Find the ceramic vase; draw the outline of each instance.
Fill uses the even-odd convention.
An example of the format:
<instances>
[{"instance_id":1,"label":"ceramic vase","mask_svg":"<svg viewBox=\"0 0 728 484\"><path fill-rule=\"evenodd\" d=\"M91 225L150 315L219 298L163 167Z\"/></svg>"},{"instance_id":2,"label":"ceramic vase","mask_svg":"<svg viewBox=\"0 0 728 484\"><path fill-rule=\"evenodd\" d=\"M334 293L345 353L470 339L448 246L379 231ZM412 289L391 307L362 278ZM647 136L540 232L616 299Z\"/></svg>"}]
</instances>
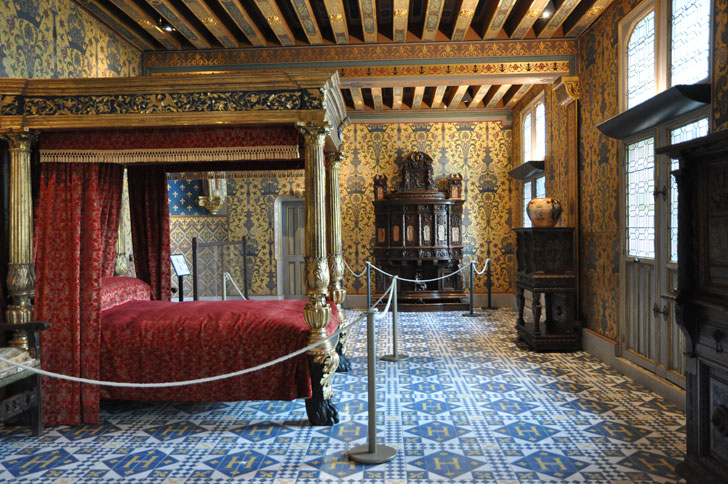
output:
<instances>
[{"instance_id":1,"label":"ceramic vase","mask_svg":"<svg viewBox=\"0 0 728 484\"><path fill-rule=\"evenodd\" d=\"M557 200L550 198L534 198L527 204L527 213L532 223L533 227L553 227L558 221L561 215L562 211L561 203Z\"/></svg>"}]
</instances>

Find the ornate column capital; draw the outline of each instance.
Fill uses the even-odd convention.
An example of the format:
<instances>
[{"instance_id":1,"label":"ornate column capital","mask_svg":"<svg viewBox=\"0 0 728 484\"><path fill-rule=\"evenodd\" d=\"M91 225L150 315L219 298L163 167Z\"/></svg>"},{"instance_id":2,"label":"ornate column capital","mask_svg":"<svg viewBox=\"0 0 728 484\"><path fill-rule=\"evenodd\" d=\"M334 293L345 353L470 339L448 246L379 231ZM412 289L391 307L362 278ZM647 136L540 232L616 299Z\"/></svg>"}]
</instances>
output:
<instances>
[{"instance_id":1,"label":"ornate column capital","mask_svg":"<svg viewBox=\"0 0 728 484\"><path fill-rule=\"evenodd\" d=\"M0 137L8 142L10 152L30 152L33 144L38 139L39 132L27 130L19 131L21 130L9 130L0 132Z\"/></svg>"},{"instance_id":2,"label":"ornate column capital","mask_svg":"<svg viewBox=\"0 0 728 484\"><path fill-rule=\"evenodd\" d=\"M336 151L334 152L325 152L326 163L326 167L327 171L330 170L339 170L342 164L345 157L344 152L340 151Z\"/></svg>"},{"instance_id":3,"label":"ornate column capital","mask_svg":"<svg viewBox=\"0 0 728 484\"><path fill-rule=\"evenodd\" d=\"M326 136L330 133L330 127L326 124L307 123L299 122L296 127L303 137L306 146L310 145L317 146L323 146L325 141Z\"/></svg>"}]
</instances>

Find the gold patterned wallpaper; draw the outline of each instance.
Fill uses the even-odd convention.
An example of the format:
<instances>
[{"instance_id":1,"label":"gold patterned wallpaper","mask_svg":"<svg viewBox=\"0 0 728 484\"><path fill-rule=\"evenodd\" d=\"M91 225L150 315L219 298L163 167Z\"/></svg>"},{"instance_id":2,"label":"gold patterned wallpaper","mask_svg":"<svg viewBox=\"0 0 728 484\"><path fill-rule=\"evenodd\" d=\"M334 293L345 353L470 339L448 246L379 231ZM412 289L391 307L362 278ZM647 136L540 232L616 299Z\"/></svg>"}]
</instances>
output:
<instances>
[{"instance_id":1,"label":"gold patterned wallpaper","mask_svg":"<svg viewBox=\"0 0 728 484\"><path fill-rule=\"evenodd\" d=\"M0 31L0 77L39 78L64 78L138 76L141 68L141 53L69 0L24 0L0 2L0 21L3 27Z\"/></svg>"},{"instance_id":2,"label":"gold patterned wallpaper","mask_svg":"<svg viewBox=\"0 0 728 484\"><path fill-rule=\"evenodd\" d=\"M396 187L398 170L395 159L413 150L424 151L434 158L434 175L436 180L442 180L452 173L463 174L465 198L463 228L466 263L474 257L481 268L490 245L495 293L513 292L514 238L511 231L511 184L507 173L510 168L511 130L497 122L477 123L387 124L353 124L345 129L343 135L346 156L341 171L343 244L344 258L354 271L360 272L371 256L374 236L373 191L374 174L384 174L389 178L390 188ZM207 241L236 240L245 235L248 241L249 288L252 295L277 295L273 202L282 195L303 196L303 172L286 172L275 177L275 172L248 172L241 177L228 180L228 201L226 213L220 216L171 216L172 250L184 253L191 264L191 237L198 236ZM347 270L345 286L349 294L362 294L366 292L365 281L354 279ZM484 276L476 280L476 293L486 293ZM240 263L231 272L236 281L241 281ZM485 192L487 186L495 186L495 193ZM185 288L185 294L192 294L190 285Z\"/></svg>"}]
</instances>

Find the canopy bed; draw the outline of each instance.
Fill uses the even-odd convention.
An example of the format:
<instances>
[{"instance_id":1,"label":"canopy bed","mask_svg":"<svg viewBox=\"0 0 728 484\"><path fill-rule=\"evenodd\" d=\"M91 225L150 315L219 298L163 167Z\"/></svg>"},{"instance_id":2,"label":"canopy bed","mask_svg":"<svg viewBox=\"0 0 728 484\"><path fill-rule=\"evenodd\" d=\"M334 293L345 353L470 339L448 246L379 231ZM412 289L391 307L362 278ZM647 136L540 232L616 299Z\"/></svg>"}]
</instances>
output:
<instances>
[{"instance_id":1,"label":"canopy bed","mask_svg":"<svg viewBox=\"0 0 728 484\"><path fill-rule=\"evenodd\" d=\"M344 298L338 175L341 157L341 131L347 120L336 73L268 73L265 78L244 74L177 75L114 79L37 80L0 79L0 135L8 142L10 154L8 289L11 301L6 312L8 322L19 324L42 318L52 323L41 339L44 369L95 380L118 369L117 379L143 381L146 367L125 368L141 346L158 337L162 346L171 343L163 329L181 322L157 312L170 303L169 218L166 189L166 171L178 171L181 164L193 171L244 169L264 160L269 167L288 168L290 160L298 157L299 137L303 142L306 191L306 275L307 301L273 311L258 302L250 301L265 321L262 337L280 351L282 339L292 339L291 350L324 340L336 324ZM331 382L340 357L329 340L306 353L307 369L293 361L292 380L270 391L250 392L190 387L183 392L190 399L269 399L306 397L307 414L314 425L330 425L338 421L337 410L331 403ZM136 275L149 286L150 301L124 301L126 288L116 295L123 303L103 311L102 281L113 274L123 166L128 170ZM44 422L49 425L98 422L100 396L118 395L107 389L45 377L43 402ZM185 306L187 318L212 329L213 344L220 340L219 326L224 320L219 307L208 307L206 317ZM35 195L31 190L31 154L38 139L40 158L39 181ZM122 337L131 342L126 355L113 354L110 350ZM185 342L200 354L217 351L203 341ZM124 398L148 398L153 395L128 390ZM231 329L245 340L251 329ZM157 365L152 359L136 358L136 364ZM180 397L180 392L158 393L162 398ZM20 331L14 344L26 344ZM267 332L287 325L283 333ZM246 348L246 341L240 341L237 350ZM241 359L236 363L248 365L252 360ZM224 372L220 365L208 369ZM188 378L177 371L177 380ZM156 314L158 324L149 323Z\"/></svg>"}]
</instances>

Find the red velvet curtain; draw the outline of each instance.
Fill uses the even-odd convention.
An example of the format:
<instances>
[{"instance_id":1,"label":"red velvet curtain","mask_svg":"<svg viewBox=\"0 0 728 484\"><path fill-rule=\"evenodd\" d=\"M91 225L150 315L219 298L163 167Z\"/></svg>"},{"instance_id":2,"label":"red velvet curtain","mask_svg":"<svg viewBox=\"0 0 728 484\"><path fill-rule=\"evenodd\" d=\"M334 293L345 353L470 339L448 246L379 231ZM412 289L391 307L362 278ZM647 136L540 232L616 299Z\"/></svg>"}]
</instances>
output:
<instances>
[{"instance_id":1,"label":"red velvet curtain","mask_svg":"<svg viewBox=\"0 0 728 484\"><path fill-rule=\"evenodd\" d=\"M164 167L147 165L128 167L128 177L132 238L136 277L150 284L152 300L170 300L171 292L171 278L169 214L166 174Z\"/></svg>"},{"instance_id":2,"label":"red velvet curtain","mask_svg":"<svg viewBox=\"0 0 728 484\"><path fill-rule=\"evenodd\" d=\"M113 274L122 188L123 166L110 164L81 164L47 163L42 165L40 194L35 216L36 273L35 318L51 322L50 329L41 333L44 370L93 379L99 378L100 312L100 278ZM46 425L97 423L99 416L99 391L97 386L81 384L53 378L43 378L43 403L44 421Z\"/></svg>"}]
</instances>

